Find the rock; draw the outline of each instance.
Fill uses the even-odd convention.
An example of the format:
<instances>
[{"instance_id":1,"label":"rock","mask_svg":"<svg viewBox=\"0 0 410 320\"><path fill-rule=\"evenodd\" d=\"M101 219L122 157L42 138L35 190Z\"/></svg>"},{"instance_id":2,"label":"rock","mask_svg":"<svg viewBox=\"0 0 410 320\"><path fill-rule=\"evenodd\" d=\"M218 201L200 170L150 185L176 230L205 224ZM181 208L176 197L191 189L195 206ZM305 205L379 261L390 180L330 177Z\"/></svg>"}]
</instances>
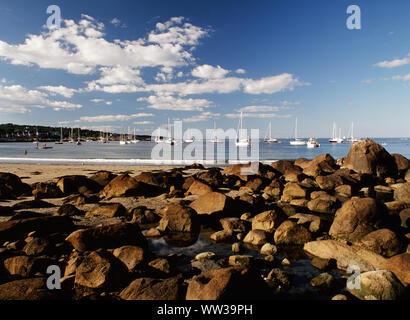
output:
<instances>
[{"instance_id":1,"label":"rock","mask_svg":"<svg viewBox=\"0 0 410 320\"><path fill-rule=\"evenodd\" d=\"M291 288L291 275L288 273L279 269L280 268L273 268L269 273L265 280L270 287L274 288L276 293L280 293L281 292L286 291Z\"/></svg>"},{"instance_id":2,"label":"rock","mask_svg":"<svg viewBox=\"0 0 410 320\"><path fill-rule=\"evenodd\" d=\"M56 184L51 182L49 183L44 183L40 182L35 184L32 193L35 199L58 198L62 198L63 194Z\"/></svg>"},{"instance_id":3,"label":"rock","mask_svg":"<svg viewBox=\"0 0 410 320\"><path fill-rule=\"evenodd\" d=\"M380 270L376 271L372 271L366 272L360 274L360 289L352 289L348 287L347 290L352 294L358 298L362 300L367 300L369 296L374 297L378 300L396 300L403 294L404 290L403 286L397 279L392 272L384 270Z\"/></svg>"},{"instance_id":4,"label":"rock","mask_svg":"<svg viewBox=\"0 0 410 320\"><path fill-rule=\"evenodd\" d=\"M209 259L202 259L200 260L196 260L192 262L191 263L192 268L194 268L200 270L202 273L207 272L213 270L217 270L222 268L218 263L213 260Z\"/></svg>"},{"instance_id":5,"label":"rock","mask_svg":"<svg viewBox=\"0 0 410 320\"><path fill-rule=\"evenodd\" d=\"M126 216L128 215L128 211L126 209L122 204L118 203L103 203L105 204L101 204L90 211L87 215L91 215L91 216L95 215L104 216L112 218L115 217Z\"/></svg>"},{"instance_id":6,"label":"rock","mask_svg":"<svg viewBox=\"0 0 410 320\"><path fill-rule=\"evenodd\" d=\"M62 233L71 232L74 226L71 219L69 217L49 216L44 216L37 218L32 218L9 221L0 223L0 241L11 241L15 240L24 239L29 232L36 231L40 235L48 235L54 233Z\"/></svg>"},{"instance_id":7,"label":"rock","mask_svg":"<svg viewBox=\"0 0 410 320\"><path fill-rule=\"evenodd\" d=\"M50 252L52 248L50 242L44 238L36 237L29 242L24 246L23 251L29 256L35 256L46 255Z\"/></svg>"},{"instance_id":8,"label":"rock","mask_svg":"<svg viewBox=\"0 0 410 320\"><path fill-rule=\"evenodd\" d=\"M317 257L313 257L312 261L311 259L311 264L315 267L323 271L325 271L329 270L336 269L337 265L337 261L334 259L325 259Z\"/></svg>"},{"instance_id":9,"label":"rock","mask_svg":"<svg viewBox=\"0 0 410 320\"><path fill-rule=\"evenodd\" d=\"M401 226L405 228L410 228L410 208L409 208L402 210L399 215L401 220Z\"/></svg>"},{"instance_id":10,"label":"rock","mask_svg":"<svg viewBox=\"0 0 410 320\"><path fill-rule=\"evenodd\" d=\"M345 203L342 208L337 211L332 225L331 226L329 233L334 238L352 241L360 240L362 237L371 232L377 227L380 221L383 211L382 207L372 198L353 198Z\"/></svg>"},{"instance_id":11,"label":"rock","mask_svg":"<svg viewBox=\"0 0 410 320\"><path fill-rule=\"evenodd\" d=\"M208 193L213 192L213 191L212 187L200 181L196 180L191 184L191 185L188 190L188 194L198 195L202 195Z\"/></svg>"},{"instance_id":12,"label":"rock","mask_svg":"<svg viewBox=\"0 0 410 320\"><path fill-rule=\"evenodd\" d=\"M343 185L341 185L335 188L335 194L340 197L348 198L352 197L353 193L352 186L345 184Z\"/></svg>"},{"instance_id":13,"label":"rock","mask_svg":"<svg viewBox=\"0 0 410 320\"><path fill-rule=\"evenodd\" d=\"M14 174L8 173L0 173L0 199L15 199L20 196L24 194L31 194L31 189L29 185L22 182L20 178Z\"/></svg>"},{"instance_id":14,"label":"rock","mask_svg":"<svg viewBox=\"0 0 410 320\"><path fill-rule=\"evenodd\" d=\"M328 191L332 191L336 188L345 184L345 180L339 175L334 173L334 174L323 176L318 176L316 177L316 181L320 188L320 189Z\"/></svg>"},{"instance_id":15,"label":"rock","mask_svg":"<svg viewBox=\"0 0 410 320\"><path fill-rule=\"evenodd\" d=\"M311 233L304 227L295 223L291 221L285 221L278 227L274 234L274 239L276 244L289 245L302 245L307 242L311 241L312 237Z\"/></svg>"},{"instance_id":16,"label":"rock","mask_svg":"<svg viewBox=\"0 0 410 320\"><path fill-rule=\"evenodd\" d=\"M384 268L386 262L385 258L379 255L374 252L356 245L349 245L339 241L331 240L321 240L306 243L304 246L305 251L313 256L325 259L335 259L337 262L337 267L341 270L345 270L350 266L358 266L362 272L375 270Z\"/></svg>"},{"instance_id":17,"label":"rock","mask_svg":"<svg viewBox=\"0 0 410 320\"><path fill-rule=\"evenodd\" d=\"M163 232L167 231L172 232L198 232L199 225L196 212L192 208L186 207L170 203L168 207L159 223L159 230Z\"/></svg>"},{"instance_id":18,"label":"rock","mask_svg":"<svg viewBox=\"0 0 410 320\"><path fill-rule=\"evenodd\" d=\"M278 212L274 210L270 210L261 213L252 218L252 229L256 229L263 230L267 232L272 233L285 219L284 215L280 212Z\"/></svg>"},{"instance_id":19,"label":"rock","mask_svg":"<svg viewBox=\"0 0 410 320\"><path fill-rule=\"evenodd\" d=\"M63 216L82 216L84 212L78 209L78 208L71 204L64 204L57 210L58 215Z\"/></svg>"},{"instance_id":20,"label":"rock","mask_svg":"<svg viewBox=\"0 0 410 320\"><path fill-rule=\"evenodd\" d=\"M18 256L14 256L4 260L4 268L8 271L10 275L18 275L25 278L34 276L38 272L46 273L45 272L50 263L51 260L38 257Z\"/></svg>"},{"instance_id":21,"label":"rock","mask_svg":"<svg viewBox=\"0 0 410 320\"><path fill-rule=\"evenodd\" d=\"M289 220L294 220L297 224L305 226L310 232L314 233L322 231L328 225L327 221L323 221L320 217L315 215L299 213L289 217Z\"/></svg>"},{"instance_id":22,"label":"rock","mask_svg":"<svg viewBox=\"0 0 410 320\"><path fill-rule=\"evenodd\" d=\"M383 256L387 257L391 257L401 252L402 246L401 242L397 235L392 231L388 229L379 229L368 234L361 239L359 243L368 249L373 251Z\"/></svg>"},{"instance_id":23,"label":"rock","mask_svg":"<svg viewBox=\"0 0 410 320\"><path fill-rule=\"evenodd\" d=\"M325 191L315 191L310 194L311 201L312 200L318 199L325 200L329 200L335 202L337 201L337 197L331 195Z\"/></svg>"},{"instance_id":24,"label":"rock","mask_svg":"<svg viewBox=\"0 0 410 320\"><path fill-rule=\"evenodd\" d=\"M146 224L150 224L155 223L160 221L161 217L154 212L155 211L147 208L148 207L142 206L138 206L140 207L133 208L130 213L132 217L131 223Z\"/></svg>"},{"instance_id":25,"label":"rock","mask_svg":"<svg viewBox=\"0 0 410 320\"><path fill-rule=\"evenodd\" d=\"M55 291L48 290L46 286L46 278L31 278L27 279L17 280L5 283L0 285L0 300L3 301L40 301L38 300L47 301L52 300L57 298L58 296Z\"/></svg>"},{"instance_id":26,"label":"rock","mask_svg":"<svg viewBox=\"0 0 410 320\"><path fill-rule=\"evenodd\" d=\"M256 193L260 191L266 184L266 183L262 178L258 177L253 177L248 181L244 187L244 189L249 191L252 193Z\"/></svg>"},{"instance_id":27,"label":"rock","mask_svg":"<svg viewBox=\"0 0 410 320\"><path fill-rule=\"evenodd\" d=\"M12 209L15 210L38 209L36 208L50 208L55 207L55 205L45 201L41 200L28 200L30 201L26 201L20 202L12 206Z\"/></svg>"},{"instance_id":28,"label":"rock","mask_svg":"<svg viewBox=\"0 0 410 320\"><path fill-rule=\"evenodd\" d=\"M250 228L250 223L246 221L233 217L235 218L224 218L219 220L223 229L232 233L235 232L247 232Z\"/></svg>"},{"instance_id":29,"label":"rock","mask_svg":"<svg viewBox=\"0 0 410 320\"><path fill-rule=\"evenodd\" d=\"M65 268L64 275L66 277L75 275L76 270L77 268L80 264L82 260L82 256L72 255L69 259L67 263Z\"/></svg>"},{"instance_id":30,"label":"rock","mask_svg":"<svg viewBox=\"0 0 410 320\"><path fill-rule=\"evenodd\" d=\"M218 231L212 234L211 233L210 239L216 242L228 242L232 240L233 239L233 235L232 231L226 230L221 230L223 231Z\"/></svg>"},{"instance_id":31,"label":"rock","mask_svg":"<svg viewBox=\"0 0 410 320\"><path fill-rule=\"evenodd\" d=\"M122 275L125 269L119 268L119 265L114 262L110 255L104 252L100 252L92 251L83 258L76 270L75 277L75 284L84 287L95 289L106 289L119 284Z\"/></svg>"},{"instance_id":32,"label":"rock","mask_svg":"<svg viewBox=\"0 0 410 320\"><path fill-rule=\"evenodd\" d=\"M410 204L410 182L406 182L408 183L399 184L397 187L394 191L394 199L397 201L402 201L408 204Z\"/></svg>"},{"instance_id":33,"label":"rock","mask_svg":"<svg viewBox=\"0 0 410 320\"><path fill-rule=\"evenodd\" d=\"M283 196L281 197L287 197L291 199L295 199L306 198L307 194L307 192L305 188L303 188L300 184L291 182L286 184L283 192Z\"/></svg>"},{"instance_id":34,"label":"rock","mask_svg":"<svg viewBox=\"0 0 410 320\"><path fill-rule=\"evenodd\" d=\"M299 167L293 164L292 161L284 160L279 160L271 164L272 168L279 172L282 176L283 175L289 172L295 172L302 173L302 169Z\"/></svg>"},{"instance_id":35,"label":"rock","mask_svg":"<svg viewBox=\"0 0 410 320\"><path fill-rule=\"evenodd\" d=\"M277 248L275 245L269 243L265 243L262 247L260 251L261 254L264 255L269 255L274 256L277 252L278 249Z\"/></svg>"},{"instance_id":36,"label":"rock","mask_svg":"<svg viewBox=\"0 0 410 320\"><path fill-rule=\"evenodd\" d=\"M328 273L323 273L318 276L314 278L310 281L310 285L320 291L328 294L334 292L338 289L338 285L336 281L332 275Z\"/></svg>"},{"instance_id":37,"label":"rock","mask_svg":"<svg viewBox=\"0 0 410 320\"><path fill-rule=\"evenodd\" d=\"M283 266L290 266L291 264L291 262L286 258L284 258L281 263Z\"/></svg>"},{"instance_id":38,"label":"rock","mask_svg":"<svg viewBox=\"0 0 410 320\"><path fill-rule=\"evenodd\" d=\"M206 194L205 194L200 197L196 200L190 204L190 207L196 211L199 215L205 214L210 215L225 212L231 205L232 199L221 193L217 192L211 192Z\"/></svg>"},{"instance_id":39,"label":"rock","mask_svg":"<svg viewBox=\"0 0 410 320\"><path fill-rule=\"evenodd\" d=\"M392 156L393 156L398 169L399 173L403 173L407 171L410 167L410 161L406 158L400 154L392 154Z\"/></svg>"},{"instance_id":40,"label":"rock","mask_svg":"<svg viewBox=\"0 0 410 320\"><path fill-rule=\"evenodd\" d=\"M200 253L195 256L195 260L196 260L200 261L198 260L208 259L212 260L216 259L216 254L213 252L203 252L201 253Z\"/></svg>"},{"instance_id":41,"label":"rock","mask_svg":"<svg viewBox=\"0 0 410 320\"><path fill-rule=\"evenodd\" d=\"M14 214L14 210L10 207L0 206L0 216L5 217L13 216Z\"/></svg>"},{"instance_id":42,"label":"rock","mask_svg":"<svg viewBox=\"0 0 410 320\"><path fill-rule=\"evenodd\" d=\"M163 190L159 187L147 184L146 183L137 181L135 178L131 177L127 174L118 176L109 182L100 193L100 197L103 198L110 199L115 197L130 196L142 196L140 195L148 196L152 196L159 195Z\"/></svg>"},{"instance_id":43,"label":"rock","mask_svg":"<svg viewBox=\"0 0 410 320\"><path fill-rule=\"evenodd\" d=\"M126 266L129 271L133 271L134 270L145 261L146 257L145 251L143 248L135 246L123 246L119 248L117 248L113 251L113 255L117 258Z\"/></svg>"},{"instance_id":44,"label":"rock","mask_svg":"<svg viewBox=\"0 0 410 320\"><path fill-rule=\"evenodd\" d=\"M269 241L269 237L267 233L265 231L261 230L258 230L254 229L256 230L251 230L245 237L243 241L244 243L248 243L253 245L258 246L262 245Z\"/></svg>"},{"instance_id":45,"label":"rock","mask_svg":"<svg viewBox=\"0 0 410 320\"><path fill-rule=\"evenodd\" d=\"M344 161L343 166L352 170L358 173L371 174L381 178L389 177L393 177L397 175L397 165L394 157L389 154L384 148L375 142L367 138L366 140L353 144L348 155Z\"/></svg>"},{"instance_id":46,"label":"rock","mask_svg":"<svg viewBox=\"0 0 410 320\"><path fill-rule=\"evenodd\" d=\"M253 256L247 255L233 255L229 257L229 265L234 266L250 266L253 261Z\"/></svg>"},{"instance_id":47,"label":"rock","mask_svg":"<svg viewBox=\"0 0 410 320\"><path fill-rule=\"evenodd\" d=\"M410 182L410 169L408 169L405 174L405 180L406 182Z\"/></svg>"},{"instance_id":48,"label":"rock","mask_svg":"<svg viewBox=\"0 0 410 320\"><path fill-rule=\"evenodd\" d=\"M66 240L78 251L89 251L101 248L117 248L126 245L133 245L146 248L147 242L137 224L119 223L110 225L78 230L69 235Z\"/></svg>"},{"instance_id":49,"label":"rock","mask_svg":"<svg viewBox=\"0 0 410 320\"><path fill-rule=\"evenodd\" d=\"M312 200L307 203L307 206L309 210L314 212L331 214L335 213L335 212L337 208L337 202L335 201L330 200L326 200L319 198Z\"/></svg>"},{"instance_id":50,"label":"rock","mask_svg":"<svg viewBox=\"0 0 410 320\"><path fill-rule=\"evenodd\" d=\"M235 242L237 243L232 244L232 252L234 253L238 253L242 252L242 244L239 242Z\"/></svg>"},{"instance_id":51,"label":"rock","mask_svg":"<svg viewBox=\"0 0 410 320\"><path fill-rule=\"evenodd\" d=\"M385 264L384 268L393 272L398 279L404 284L402 285L408 286L410 283L410 253L404 253L392 257L387 260Z\"/></svg>"},{"instance_id":52,"label":"rock","mask_svg":"<svg viewBox=\"0 0 410 320\"><path fill-rule=\"evenodd\" d=\"M345 295L341 294L338 294L334 296L334 298L333 296L331 300L338 301L343 301L347 300L347 297Z\"/></svg>"},{"instance_id":53,"label":"rock","mask_svg":"<svg viewBox=\"0 0 410 320\"><path fill-rule=\"evenodd\" d=\"M157 228L150 228L150 229L145 232L144 231L144 236L147 238L153 237L151 238L160 237L161 237L162 234L161 233Z\"/></svg>"},{"instance_id":54,"label":"rock","mask_svg":"<svg viewBox=\"0 0 410 320\"><path fill-rule=\"evenodd\" d=\"M166 274L170 274L171 272L171 266L168 260L163 258L159 258L152 261L150 261L148 265L152 268L155 269L160 272Z\"/></svg>"},{"instance_id":55,"label":"rock","mask_svg":"<svg viewBox=\"0 0 410 320\"><path fill-rule=\"evenodd\" d=\"M182 293L181 279L175 277L173 278L165 279L163 280L147 278L141 278L137 279L132 282L120 293L119 297L123 300L180 300Z\"/></svg>"},{"instance_id":56,"label":"rock","mask_svg":"<svg viewBox=\"0 0 410 320\"><path fill-rule=\"evenodd\" d=\"M99 184L94 181L89 179L85 176L79 175L72 175L70 176L66 176L59 178L56 185L60 189L63 194L70 194L75 193L88 194L95 193L99 192L101 188Z\"/></svg>"},{"instance_id":57,"label":"rock","mask_svg":"<svg viewBox=\"0 0 410 320\"><path fill-rule=\"evenodd\" d=\"M170 172L160 170L156 172L143 172L134 178L136 181L165 190L169 190L172 185L176 189L181 189L184 182L184 179L182 175L178 170L174 170Z\"/></svg>"},{"instance_id":58,"label":"rock","mask_svg":"<svg viewBox=\"0 0 410 320\"><path fill-rule=\"evenodd\" d=\"M93 174L89 177L89 179L95 182L102 188L103 188L110 182L115 178L118 176L108 171L100 171Z\"/></svg>"},{"instance_id":59,"label":"rock","mask_svg":"<svg viewBox=\"0 0 410 320\"><path fill-rule=\"evenodd\" d=\"M192 278L189 282L186 295L186 300L230 300L249 299L253 300L266 298L269 289L261 277L245 267L229 267L203 273Z\"/></svg>"},{"instance_id":60,"label":"rock","mask_svg":"<svg viewBox=\"0 0 410 320\"><path fill-rule=\"evenodd\" d=\"M408 206L405 202L401 201L391 201L389 202L385 202L384 204L390 216L391 215L397 215L403 210L407 208Z\"/></svg>"}]
</instances>

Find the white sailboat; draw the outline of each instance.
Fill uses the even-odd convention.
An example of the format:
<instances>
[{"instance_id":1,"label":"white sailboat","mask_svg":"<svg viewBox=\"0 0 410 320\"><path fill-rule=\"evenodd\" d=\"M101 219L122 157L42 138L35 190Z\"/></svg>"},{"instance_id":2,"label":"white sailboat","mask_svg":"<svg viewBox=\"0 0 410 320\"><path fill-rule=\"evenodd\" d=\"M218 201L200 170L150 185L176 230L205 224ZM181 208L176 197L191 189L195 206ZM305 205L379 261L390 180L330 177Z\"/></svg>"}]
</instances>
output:
<instances>
[{"instance_id":1,"label":"white sailboat","mask_svg":"<svg viewBox=\"0 0 410 320\"><path fill-rule=\"evenodd\" d=\"M241 112L239 124L239 128L237 132L237 136L236 145L238 147L247 147L251 145L251 143L249 137L244 138L240 137L241 133L243 129L243 112Z\"/></svg>"},{"instance_id":2,"label":"white sailboat","mask_svg":"<svg viewBox=\"0 0 410 320\"><path fill-rule=\"evenodd\" d=\"M71 128L69 140L69 143L74 143L74 130L75 129Z\"/></svg>"},{"instance_id":3,"label":"white sailboat","mask_svg":"<svg viewBox=\"0 0 410 320\"><path fill-rule=\"evenodd\" d=\"M78 139L76 144L78 145L82 145L80 137L80 128L78 128Z\"/></svg>"},{"instance_id":4,"label":"white sailboat","mask_svg":"<svg viewBox=\"0 0 410 320\"><path fill-rule=\"evenodd\" d=\"M210 139L211 143L220 143L221 141L217 138L216 131L216 122L214 119L214 123L213 136L211 140Z\"/></svg>"},{"instance_id":5,"label":"white sailboat","mask_svg":"<svg viewBox=\"0 0 410 320\"><path fill-rule=\"evenodd\" d=\"M59 142L55 142L55 144L62 145L63 143L63 129L61 126L60 131L60 138Z\"/></svg>"},{"instance_id":6,"label":"white sailboat","mask_svg":"<svg viewBox=\"0 0 410 320\"><path fill-rule=\"evenodd\" d=\"M339 135L337 138L337 126L335 122L334 121L333 128L332 136L329 140L330 143L335 143L339 144L344 142L344 141L341 137L341 130L339 127Z\"/></svg>"},{"instance_id":7,"label":"white sailboat","mask_svg":"<svg viewBox=\"0 0 410 320\"><path fill-rule=\"evenodd\" d=\"M170 120L168 117L168 138L165 142L171 145L174 145L176 141L173 138L172 140L171 127Z\"/></svg>"},{"instance_id":8,"label":"white sailboat","mask_svg":"<svg viewBox=\"0 0 410 320\"><path fill-rule=\"evenodd\" d=\"M164 142L162 138L161 140L161 135L160 126L158 129L158 133L156 137L155 135L154 142L157 143L162 143Z\"/></svg>"},{"instance_id":9,"label":"white sailboat","mask_svg":"<svg viewBox=\"0 0 410 320\"><path fill-rule=\"evenodd\" d=\"M306 142L298 138L298 118L296 118L295 123L295 139L292 141L290 141L290 145L297 146L305 145L306 143Z\"/></svg>"},{"instance_id":10,"label":"white sailboat","mask_svg":"<svg viewBox=\"0 0 410 320\"><path fill-rule=\"evenodd\" d=\"M188 132L190 135L189 134L187 139L184 139L184 142L187 143L192 143L194 142L194 138L191 133L191 130L188 130Z\"/></svg>"},{"instance_id":11,"label":"white sailboat","mask_svg":"<svg viewBox=\"0 0 410 320\"><path fill-rule=\"evenodd\" d=\"M352 122L352 125L350 130L351 130L350 132L351 136L347 141L348 143L352 143L359 142L360 140L359 138L355 138L354 135L354 122Z\"/></svg>"},{"instance_id":12,"label":"white sailboat","mask_svg":"<svg viewBox=\"0 0 410 320\"><path fill-rule=\"evenodd\" d=\"M39 142L39 136L38 129L36 126L36 138L33 140L33 144L38 144Z\"/></svg>"},{"instance_id":13,"label":"white sailboat","mask_svg":"<svg viewBox=\"0 0 410 320\"><path fill-rule=\"evenodd\" d=\"M269 133L269 137L268 138L265 134L265 137L264 142L267 143L278 143L278 140L273 138L272 137L272 125L270 120L268 129Z\"/></svg>"},{"instance_id":14,"label":"white sailboat","mask_svg":"<svg viewBox=\"0 0 410 320\"><path fill-rule=\"evenodd\" d=\"M134 128L133 140L132 138L131 143L135 144L140 142L140 140L136 139L136 129Z\"/></svg>"}]
</instances>

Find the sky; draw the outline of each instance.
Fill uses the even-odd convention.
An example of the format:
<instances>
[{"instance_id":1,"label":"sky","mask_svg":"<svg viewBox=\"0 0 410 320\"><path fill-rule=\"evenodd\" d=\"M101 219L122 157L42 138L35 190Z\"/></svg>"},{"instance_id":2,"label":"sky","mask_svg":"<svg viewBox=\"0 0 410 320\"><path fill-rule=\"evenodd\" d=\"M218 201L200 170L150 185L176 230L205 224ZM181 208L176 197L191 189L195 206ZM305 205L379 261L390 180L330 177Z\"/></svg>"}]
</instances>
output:
<instances>
[{"instance_id":1,"label":"sky","mask_svg":"<svg viewBox=\"0 0 410 320\"><path fill-rule=\"evenodd\" d=\"M164 127L169 119L183 121L184 128L212 129L215 122L222 129L237 128L239 113L244 112L244 128L260 130L263 137L270 121L273 136L280 138L292 137L297 116L299 137L331 137L334 121L341 128L343 136L348 136L351 123L355 122L355 137L410 137L410 2L404 0L332 1L318 0L306 1L190 0L110 1L106 0L72 1L34 1L0 0L0 123L80 127L121 133L135 130L140 134L150 134L159 127ZM346 23L349 16L346 9L353 4L360 8L361 29L348 30ZM61 27L47 27L47 21L52 14L46 11L51 4L59 6L61 13Z\"/></svg>"}]
</instances>

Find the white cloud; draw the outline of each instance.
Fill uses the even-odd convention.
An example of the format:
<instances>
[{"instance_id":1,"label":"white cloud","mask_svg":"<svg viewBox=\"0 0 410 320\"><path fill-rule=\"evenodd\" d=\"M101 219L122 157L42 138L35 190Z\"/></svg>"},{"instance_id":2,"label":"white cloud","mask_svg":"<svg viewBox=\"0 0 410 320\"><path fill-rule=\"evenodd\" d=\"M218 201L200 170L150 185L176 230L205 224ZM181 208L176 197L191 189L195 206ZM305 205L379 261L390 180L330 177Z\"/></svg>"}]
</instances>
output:
<instances>
[{"instance_id":1,"label":"white cloud","mask_svg":"<svg viewBox=\"0 0 410 320\"><path fill-rule=\"evenodd\" d=\"M96 122L107 122L124 121L128 121L132 119L143 117L150 117L155 116L151 113L136 113L138 114L124 115L119 114L117 115L110 115L90 116L85 116L81 117L79 121L95 123Z\"/></svg>"},{"instance_id":2,"label":"white cloud","mask_svg":"<svg viewBox=\"0 0 410 320\"><path fill-rule=\"evenodd\" d=\"M214 67L210 65L205 64L197 67L193 70L191 74L195 77L207 79L220 79L225 77L230 71L224 69L218 65L217 67Z\"/></svg>"},{"instance_id":3,"label":"white cloud","mask_svg":"<svg viewBox=\"0 0 410 320\"><path fill-rule=\"evenodd\" d=\"M191 123L200 122L205 122L217 117L221 116L221 114L217 113L208 112L204 112L203 113L187 118L185 118L184 117L183 122Z\"/></svg>"},{"instance_id":4,"label":"white cloud","mask_svg":"<svg viewBox=\"0 0 410 320\"><path fill-rule=\"evenodd\" d=\"M78 104L73 104L66 101L53 101L49 99L47 93L42 92L37 90L30 90L19 85L6 86L0 85L0 111L3 113L22 113L27 112L29 108L43 108L50 107L57 111L64 109L77 109L83 106Z\"/></svg>"},{"instance_id":5,"label":"white cloud","mask_svg":"<svg viewBox=\"0 0 410 320\"><path fill-rule=\"evenodd\" d=\"M114 18L109 22L112 24L117 27L125 27L127 26L123 23L122 22L121 20L115 17L116 18Z\"/></svg>"},{"instance_id":6,"label":"white cloud","mask_svg":"<svg viewBox=\"0 0 410 320\"><path fill-rule=\"evenodd\" d=\"M133 122L133 124L138 125L150 125L155 123L151 121L136 121L138 122Z\"/></svg>"},{"instance_id":7,"label":"white cloud","mask_svg":"<svg viewBox=\"0 0 410 320\"><path fill-rule=\"evenodd\" d=\"M247 107L243 107L238 110L240 112L276 112L280 110L282 108L275 106L245 106Z\"/></svg>"},{"instance_id":8,"label":"white cloud","mask_svg":"<svg viewBox=\"0 0 410 320\"><path fill-rule=\"evenodd\" d=\"M237 69L235 72L238 74L245 74L246 72L246 70L241 68Z\"/></svg>"},{"instance_id":9,"label":"white cloud","mask_svg":"<svg viewBox=\"0 0 410 320\"><path fill-rule=\"evenodd\" d=\"M393 76L392 79L394 80L409 81L410 79L410 74L408 74L403 76L397 75L399 76Z\"/></svg>"},{"instance_id":10,"label":"white cloud","mask_svg":"<svg viewBox=\"0 0 410 320\"><path fill-rule=\"evenodd\" d=\"M244 92L250 94L271 94L279 92L286 90L293 90L295 86L308 85L308 83L302 83L291 74L286 73L276 76L266 77L259 80L246 79L244 82Z\"/></svg>"},{"instance_id":11,"label":"white cloud","mask_svg":"<svg viewBox=\"0 0 410 320\"><path fill-rule=\"evenodd\" d=\"M61 95L67 98L71 98L77 90L65 87L66 86L59 85L61 86L41 86L37 88L40 89L41 89L49 92L54 95L57 94Z\"/></svg>"},{"instance_id":12,"label":"white cloud","mask_svg":"<svg viewBox=\"0 0 410 320\"><path fill-rule=\"evenodd\" d=\"M145 101L149 103L148 108L160 110L188 111L203 111L204 108L208 108L210 106L211 102L205 99L191 99L193 98L186 99L174 97L169 95L156 96L153 95L146 98L140 98L136 101Z\"/></svg>"},{"instance_id":13,"label":"white cloud","mask_svg":"<svg viewBox=\"0 0 410 320\"><path fill-rule=\"evenodd\" d=\"M290 115L281 115L274 113L243 113L243 117L250 118L289 118L292 116ZM228 118L234 118L232 119L239 118L240 118L240 114L238 113L231 113L223 115Z\"/></svg>"},{"instance_id":14,"label":"white cloud","mask_svg":"<svg viewBox=\"0 0 410 320\"><path fill-rule=\"evenodd\" d=\"M375 66L377 66L383 68L393 68L409 64L410 62L410 58L405 58L401 59L397 59L389 61L383 61L375 64Z\"/></svg>"}]
</instances>

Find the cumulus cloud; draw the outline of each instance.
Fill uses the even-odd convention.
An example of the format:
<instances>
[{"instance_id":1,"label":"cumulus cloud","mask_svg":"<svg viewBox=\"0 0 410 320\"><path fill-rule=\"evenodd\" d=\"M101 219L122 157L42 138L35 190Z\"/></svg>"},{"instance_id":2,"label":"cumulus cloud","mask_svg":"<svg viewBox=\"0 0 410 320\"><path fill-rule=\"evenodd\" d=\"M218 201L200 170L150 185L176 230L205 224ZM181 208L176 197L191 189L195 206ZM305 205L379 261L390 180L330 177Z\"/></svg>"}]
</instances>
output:
<instances>
[{"instance_id":1,"label":"cumulus cloud","mask_svg":"<svg viewBox=\"0 0 410 320\"><path fill-rule=\"evenodd\" d=\"M376 63L375 66L383 68L393 68L409 64L410 62L410 57L408 57L401 59L397 59L389 61L384 61Z\"/></svg>"},{"instance_id":2,"label":"cumulus cloud","mask_svg":"<svg viewBox=\"0 0 410 320\"><path fill-rule=\"evenodd\" d=\"M151 113L136 113L138 114L124 115L119 114L117 115L110 115L90 116L84 116L79 119L79 121L94 123L99 122L107 122L124 121L128 121L132 119L143 117L150 117L155 116Z\"/></svg>"},{"instance_id":3,"label":"cumulus cloud","mask_svg":"<svg viewBox=\"0 0 410 320\"><path fill-rule=\"evenodd\" d=\"M71 98L77 90L65 87L66 86L59 85L61 86L41 86L37 88L43 90L50 92L53 95L58 94L63 96L67 98Z\"/></svg>"},{"instance_id":4,"label":"cumulus cloud","mask_svg":"<svg viewBox=\"0 0 410 320\"><path fill-rule=\"evenodd\" d=\"M238 74L245 74L246 72L246 70L241 68L237 69L235 72Z\"/></svg>"},{"instance_id":5,"label":"cumulus cloud","mask_svg":"<svg viewBox=\"0 0 410 320\"><path fill-rule=\"evenodd\" d=\"M279 92L286 90L293 90L295 86L305 85L309 85L306 83L302 83L291 74L287 73L284 73L280 75L262 78L258 80L246 79L243 84L244 86L244 92L250 94L271 94Z\"/></svg>"},{"instance_id":6,"label":"cumulus cloud","mask_svg":"<svg viewBox=\"0 0 410 320\"><path fill-rule=\"evenodd\" d=\"M210 65L205 64L197 67L192 71L192 75L195 77L209 79L220 79L225 77L230 71L224 69L220 66L214 67Z\"/></svg>"},{"instance_id":7,"label":"cumulus cloud","mask_svg":"<svg viewBox=\"0 0 410 320\"><path fill-rule=\"evenodd\" d=\"M135 121L137 122L133 122L133 124L138 125L150 125L155 123L152 121Z\"/></svg>"},{"instance_id":8,"label":"cumulus cloud","mask_svg":"<svg viewBox=\"0 0 410 320\"><path fill-rule=\"evenodd\" d=\"M29 108L43 108L50 107L57 111L64 109L78 109L83 106L79 104L75 104L65 101L54 101L49 99L47 93L36 90L30 90L20 85L16 85L6 86L0 85L0 111L3 113L23 113L27 112Z\"/></svg>"},{"instance_id":9,"label":"cumulus cloud","mask_svg":"<svg viewBox=\"0 0 410 320\"><path fill-rule=\"evenodd\" d=\"M191 98L187 99L176 97L169 95L165 95L157 96L153 95L151 96L137 99L137 101L145 101L149 103L148 108L160 110L188 111L203 111L204 108L208 108L210 106L211 102L205 99L195 99Z\"/></svg>"}]
</instances>

